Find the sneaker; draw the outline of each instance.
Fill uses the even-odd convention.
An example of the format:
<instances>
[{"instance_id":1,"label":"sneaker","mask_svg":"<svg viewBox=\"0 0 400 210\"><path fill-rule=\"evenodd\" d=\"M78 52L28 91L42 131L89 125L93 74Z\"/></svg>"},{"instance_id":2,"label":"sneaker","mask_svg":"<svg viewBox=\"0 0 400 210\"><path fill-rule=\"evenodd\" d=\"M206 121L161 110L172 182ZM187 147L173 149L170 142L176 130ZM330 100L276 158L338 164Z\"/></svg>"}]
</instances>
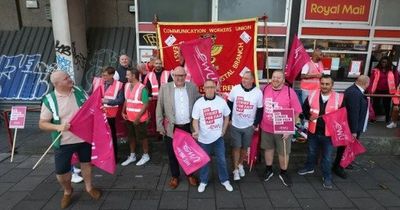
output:
<instances>
[{"instance_id":1,"label":"sneaker","mask_svg":"<svg viewBox=\"0 0 400 210\"><path fill-rule=\"evenodd\" d=\"M200 183L198 187L198 192L200 193L204 192L207 185L208 184L202 183Z\"/></svg>"},{"instance_id":2,"label":"sneaker","mask_svg":"<svg viewBox=\"0 0 400 210\"><path fill-rule=\"evenodd\" d=\"M233 180L236 181L240 180L239 170L237 169L236 168L233 172Z\"/></svg>"},{"instance_id":3,"label":"sneaker","mask_svg":"<svg viewBox=\"0 0 400 210\"><path fill-rule=\"evenodd\" d=\"M76 173L72 173L71 182L74 183L79 183L83 181L83 178Z\"/></svg>"},{"instance_id":4,"label":"sneaker","mask_svg":"<svg viewBox=\"0 0 400 210\"><path fill-rule=\"evenodd\" d=\"M138 166L144 165L146 163L150 160L150 158L148 154L143 154L142 157L136 164Z\"/></svg>"},{"instance_id":5,"label":"sneaker","mask_svg":"<svg viewBox=\"0 0 400 210\"><path fill-rule=\"evenodd\" d=\"M332 189L333 187L332 181L329 179L324 179L323 177L323 187L327 189Z\"/></svg>"},{"instance_id":6,"label":"sneaker","mask_svg":"<svg viewBox=\"0 0 400 210\"><path fill-rule=\"evenodd\" d=\"M265 180L263 181L267 181L274 175L272 170L268 170L266 171Z\"/></svg>"},{"instance_id":7,"label":"sneaker","mask_svg":"<svg viewBox=\"0 0 400 210\"><path fill-rule=\"evenodd\" d=\"M292 182L290 176L286 173L280 173L279 175L279 179L282 181L283 185L288 186L286 187L290 187L292 184Z\"/></svg>"},{"instance_id":8,"label":"sneaker","mask_svg":"<svg viewBox=\"0 0 400 210\"><path fill-rule=\"evenodd\" d=\"M342 167L338 166L334 167L333 167L332 171L338 176L343 179L346 179L347 177L347 175L345 171Z\"/></svg>"},{"instance_id":9,"label":"sneaker","mask_svg":"<svg viewBox=\"0 0 400 210\"><path fill-rule=\"evenodd\" d=\"M80 172L81 174L81 169L77 168L78 167L73 166L73 173L79 174Z\"/></svg>"},{"instance_id":10,"label":"sneaker","mask_svg":"<svg viewBox=\"0 0 400 210\"><path fill-rule=\"evenodd\" d=\"M229 181L224 181L226 182L221 183L225 188L226 190L230 192L233 191L233 187L231 185Z\"/></svg>"},{"instance_id":11,"label":"sneaker","mask_svg":"<svg viewBox=\"0 0 400 210\"><path fill-rule=\"evenodd\" d=\"M132 156L130 155L125 161L121 163L122 166L126 166L130 164L131 163L136 161L136 156Z\"/></svg>"},{"instance_id":12,"label":"sneaker","mask_svg":"<svg viewBox=\"0 0 400 210\"><path fill-rule=\"evenodd\" d=\"M239 164L238 166L238 170L240 177L244 177L245 176L245 172L244 168L242 164Z\"/></svg>"},{"instance_id":13,"label":"sneaker","mask_svg":"<svg viewBox=\"0 0 400 210\"><path fill-rule=\"evenodd\" d=\"M314 169L310 169L312 170L305 168L304 168L298 171L299 176L300 175L313 174L314 173Z\"/></svg>"},{"instance_id":14,"label":"sneaker","mask_svg":"<svg viewBox=\"0 0 400 210\"><path fill-rule=\"evenodd\" d=\"M386 127L390 129L395 128L397 127L397 123L391 122L391 123L386 126Z\"/></svg>"}]
</instances>

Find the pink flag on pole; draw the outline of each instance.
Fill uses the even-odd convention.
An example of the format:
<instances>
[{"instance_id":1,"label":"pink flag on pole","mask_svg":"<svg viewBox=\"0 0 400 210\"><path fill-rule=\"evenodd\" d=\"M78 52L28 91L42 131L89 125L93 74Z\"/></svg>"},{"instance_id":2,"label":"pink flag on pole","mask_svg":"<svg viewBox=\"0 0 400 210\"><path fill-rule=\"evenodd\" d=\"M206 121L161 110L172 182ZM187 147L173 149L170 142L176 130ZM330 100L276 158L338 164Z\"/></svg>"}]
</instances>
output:
<instances>
[{"instance_id":1,"label":"pink flag on pole","mask_svg":"<svg viewBox=\"0 0 400 210\"><path fill-rule=\"evenodd\" d=\"M332 143L334 147L343 146L345 146L349 144L353 141L353 137L350 130L348 123L347 115L347 111L345 107L343 107L333 112L326 114L322 116L325 122L326 128L329 132L331 135Z\"/></svg>"},{"instance_id":2,"label":"pink flag on pole","mask_svg":"<svg viewBox=\"0 0 400 210\"><path fill-rule=\"evenodd\" d=\"M342 157L340 164L341 167L345 168L353 162L356 156L365 152L366 150L364 146L355 138L354 138L353 142L346 146L345 150Z\"/></svg>"},{"instance_id":3,"label":"pink flag on pole","mask_svg":"<svg viewBox=\"0 0 400 210\"><path fill-rule=\"evenodd\" d=\"M286 79L289 83L293 84L293 83L297 76L300 72L302 68L306 63L310 61L310 57L307 53L303 45L296 35L295 35L293 39L293 41L288 58L286 65L285 71Z\"/></svg>"},{"instance_id":4,"label":"pink flag on pole","mask_svg":"<svg viewBox=\"0 0 400 210\"><path fill-rule=\"evenodd\" d=\"M260 139L260 131L255 131L253 134L252 140L248 151L248 157L247 161L249 165L250 171L251 171L253 166L255 163L257 159L258 152Z\"/></svg>"},{"instance_id":5,"label":"pink flag on pole","mask_svg":"<svg viewBox=\"0 0 400 210\"><path fill-rule=\"evenodd\" d=\"M212 79L217 81L219 77L214 68L211 62L211 54L212 42L211 38L200 38L202 39L197 39L185 42L181 44L180 49L183 56L185 60L185 63L191 75L193 82L198 86L202 86L206 79Z\"/></svg>"},{"instance_id":6,"label":"pink flag on pole","mask_svg":"<svg viewBox=\"0 0 400 210\"><path fill-rule=\"evenodd\" d=\"M89 98L83 105L70 122L71 126L69 130L74 134L82 139L86 142L92 144L92 158L91 163L96 166L105 171L112 174L115 172L115 166L114 149L112 145L112 140L110 128L107 122L105 114L101 108L102 104L101 103L101 91L98 87L94 92Z\"/></svg>"},{"instance_id":7,"label":"pink flag on pole","mask_svg":"<svg viewBox=\"0 0 400 210\"><path fill-rule=\"evenodd\" d=\"M180 129L175 129L173 139L173 146L174 152L179 163L182 168L187 175L191 174L196 171L202 167L210 161L208 154L197 144L190 134Z\"/></svg>"}]
</instances>

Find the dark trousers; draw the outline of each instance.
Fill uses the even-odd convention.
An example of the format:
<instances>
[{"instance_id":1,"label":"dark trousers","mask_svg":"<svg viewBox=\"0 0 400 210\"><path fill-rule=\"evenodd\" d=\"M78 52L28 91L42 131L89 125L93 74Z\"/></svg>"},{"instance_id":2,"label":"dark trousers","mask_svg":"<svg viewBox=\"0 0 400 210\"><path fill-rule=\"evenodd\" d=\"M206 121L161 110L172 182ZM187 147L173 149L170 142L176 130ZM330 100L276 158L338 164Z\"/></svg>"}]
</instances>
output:
<instances>
[{"instance_id":1,"label":"dark trousers","mask_svg":"<svg viewBox=\"0 0 400 210\"><path fill-rule=\"evenodd\" d=\"M333 167L341 167L340 164L340 162L342 158L346 147L344 146L339 146L338 148L337 146L337 151L335 160L333 164ZM356 137L358 140L360 136L360 132L358 132Z\"/></svg>"},{"instance_id":2,"label":"dark trousers","mask_svg":"<svg viewBox=\"0 0 400 210\"><path fill-rule=\"evenodd\" d=\"M111 130L112 139L114 150L114 154L115 160L117 163L118 154L118 150L117 137L115 121L115 118L107 118L107 120Z\"/></svg>"},{"instance_id":3,"label":"dark trousers","mask_svg":"<svg viewBox=\"0 0 400 210\"><path fill-rule=\"evenodd\" d=\"M175 155L173 148L173 139L170 137L166 135L165 135L164 139L168 156L169 160L169 165L172 177L177 178L181 175L180 174L179 163ZM175 128L178 128L190 133L191 133L190 126L190 124L186 124L181 126L180 125L176 125Z\"/></svg>"},{"instance_id":4,"label":"dark trousers","mask_svg":"<svg viewBox=\"0 0 400 210\"><path fill-rule=\"evenodd\" d=\"M391 97L372 97L372 101L373 101L372 105L376 115L379 113L376 111L380 110L381 107L383 107L385 116L385 119L386 123L390 122L391 118L390 119L391 111ZM374 93L377 94L389 94L389 92L387 91L380 91L378 90Z\"/></svg>"}]
</instances>

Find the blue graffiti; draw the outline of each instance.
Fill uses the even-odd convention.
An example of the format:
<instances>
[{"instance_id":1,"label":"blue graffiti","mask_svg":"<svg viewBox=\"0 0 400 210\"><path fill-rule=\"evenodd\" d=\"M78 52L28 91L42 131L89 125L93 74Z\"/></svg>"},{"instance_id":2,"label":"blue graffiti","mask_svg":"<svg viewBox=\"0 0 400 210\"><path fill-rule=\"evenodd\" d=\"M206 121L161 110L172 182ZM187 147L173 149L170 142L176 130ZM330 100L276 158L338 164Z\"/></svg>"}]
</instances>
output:
<instances>
[{"instance_id":1,"label":"blue graffiti","mask_svg":"<svg viewBox=\"0 0 400 210\"><path fill-rule=\"evenodd\" d=\"M49 89L49 85L48 81L50 72L48 68L43 68L44 64L40 60L42 55L38 54L28 55L19 54L19 55L10 56L2 55L0 57L0 99L13 100L39 100L46 94Z\"/></svg>"},{"instance_id":2,"label":"blue graffiti","mask_svg":"<svg viewBox=\"0 0 400 210\"><path fill-rule=\"evenodd\" d=\"M62 70L68 72L70 72L72 68L71 64L73 63L65 57L61 55L56 55L56 59L57 65L61 71Z\"/></svg>"}]
</instances>

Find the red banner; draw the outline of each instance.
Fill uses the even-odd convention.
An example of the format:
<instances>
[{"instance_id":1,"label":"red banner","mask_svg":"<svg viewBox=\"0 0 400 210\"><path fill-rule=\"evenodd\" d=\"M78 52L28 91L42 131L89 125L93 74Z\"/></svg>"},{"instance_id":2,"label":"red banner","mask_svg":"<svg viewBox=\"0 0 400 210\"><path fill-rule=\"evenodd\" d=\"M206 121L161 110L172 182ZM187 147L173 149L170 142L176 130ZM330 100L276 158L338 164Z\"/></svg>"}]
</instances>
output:
<instances>
[{"instance_id":1,"label":"red banner","mask_svg":"<svg viewBox=\"0 0 400 210\"><path fill-rule=\"evenodd\" d=\"M233 86L241 82L241 72L250 70L254 72L258 82L256 65L257 19L250 19L234 21L216 22L175 23L159 22L157 26L161 58L165 69L172 69L179 65L180 51L180 44L181 42L210 37L212 39L211 62L220 78L222 92L229 92Z\"/></svg>"},{"instance_id":2,"label":"red banner","mask_svg":"<svg viewBox=\"0 0 400 210\"><path fill-rule=\"evenodd\" d=\"M305 15L304 19L307 20L338 21L344 21L367 22L369 21L369 17L371 5L371 0L332 0L328 1L328 0L323 1L319 0L307 0L306 2Z\"/></svg>"},{"instance_id":3,"label":"red banner","mask_svg":"<svg viewBox=\"0 0 400 210\"><path fill-rule=\"evenodd\" d=\"M353 140L353 137L348 124L347 114L347 110L343 107L333 112L323 115L324 122L326 123L326 127L331 135L332 143L334 147L343 146L349 145Z\"/></svg>"},{"instance_id":4,"label":"red banner","mask_svg":"<svg viewBox=\"0 0 400 210\"><path fill-rule=\"evenodd\" d=\"M286 79L289 83L293 84L293 83L297 76L300 72L302 68L306 63L310 61L310 58L305 49L303 45L296 35L295 34L293 41L288 58L285 70Z\"/></svg>"}]
</instances>

